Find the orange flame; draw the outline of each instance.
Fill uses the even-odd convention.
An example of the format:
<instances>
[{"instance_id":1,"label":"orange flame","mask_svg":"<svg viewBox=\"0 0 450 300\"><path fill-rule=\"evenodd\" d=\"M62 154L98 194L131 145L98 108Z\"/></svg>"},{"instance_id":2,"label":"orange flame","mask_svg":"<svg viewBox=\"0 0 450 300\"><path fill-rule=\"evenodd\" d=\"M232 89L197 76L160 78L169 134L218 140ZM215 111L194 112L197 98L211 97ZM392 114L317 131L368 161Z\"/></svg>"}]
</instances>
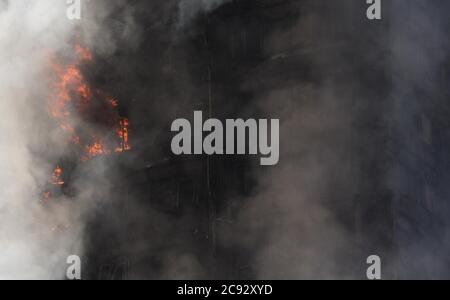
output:
<instances>
[{"instance_id":1,"label":"orange flame","mask_svg":"<svg viewBox=\"0 0 450 300\"><path fill-rule=\"evenodd\" d=\"M78 56L83 60L88 61L92 61L93 59L92 54L86 49L82 47L78 44L75 45L75 50Z\"/></svg>"},{"instance_id":2,"label":"orange flame","mask_svg":"<svg viewBox=\"0 0 450 300\"><path fill-rule=\"evenodd\" d=\"M116 134L120 139L120 144L118 148L116 148L115 152L118 153L122 152L129 151L131 148L128 141L129 137L128 131L129 129L129 120L126 118L124 118L119 121L119 128L116 132Z\"/></svg>"},{"instance_id":3,"label":"orange flame","mask_svg":"<svg viewBox=\"0 0 450 300\"><path fill-rule=\"evenodd\" d=\"M109 155L111 152L104 147L103 143L100 142L102 141L97 141L90 145L85 146L85 154L81 159L82 161L86 161L92 158L99 156L105 155Z\"/></svg>"},{"instance_id":4,"label":"orange flame","mask_svg":"<svg viewBox=\"0 0 450 300\"><path fill-rule=\"evenodd\" d=\"M110 103L111 107L116 108L118 107L119 103L118 101L112 98L107 101Z\"/></svg>"},{"instance_id":5,"label":"orange flame","mask_svg":"<svg viewBox=\"0 0 450 300\"><path fill-rule=\"evenodd\" d=\"M129 121L125 118L120 118L116 109L119 107L119 101L111 97L106 96L102 91L91 88L85 79L81 71L81 67L93 62L93 56L89 51L77 43L74 48L75 58L73 62L68 64L59 64L52 60L53 69L57 77L54 87L54 92L49 101L49 113L57 122L60 129L64 132L67 137L67 143L74 145L78 145L83 153L81 157L82 162L98 156L108 155L114 152L119 153L131 150L129 142ZM87 116L92 116L95 111L99 107L110 107L104 110L110 110L100 118L109 118L108 124L115 124L110 130L115 133L117 141L113 144L103 143L103 139L95 132L86 132L80 133L77 125L81 119ZM101 110L96 113L104 113Z\"/></svg>"},{"instance_id":6,"label":"orange flame","mask_svg":"<svg viewBox=\"0 0 450 300\"><path fill-rule=\"evenodd\" d=\"M51 183L54 185L60 185L60 186L65 184L65 183L62 179L63 169L61 167L57 166L53 172L52 179L51 178Z\"/></svg>"}]
</instances>

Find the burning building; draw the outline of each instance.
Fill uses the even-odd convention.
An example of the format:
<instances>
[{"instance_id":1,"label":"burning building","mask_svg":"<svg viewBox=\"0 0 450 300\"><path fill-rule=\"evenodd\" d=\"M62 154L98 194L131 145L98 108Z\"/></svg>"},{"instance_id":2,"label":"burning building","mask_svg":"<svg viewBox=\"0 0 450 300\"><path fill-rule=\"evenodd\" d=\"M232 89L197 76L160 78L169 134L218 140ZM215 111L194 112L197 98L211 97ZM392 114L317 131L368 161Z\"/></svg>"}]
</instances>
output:
<instances>
[{"instance_id":1,"label":"burning building","mask_svg":"<svg viewBox=\"0 0 450 300\"><path fill-rule=\"evenodd\" d=\"M94 278L248 279L255 278L361 278L365 276L366 256L376 253L383 257L389 267L394 256L393 235L392 196L381 182L388 169L381 166L387 158L371 149L386 142L382 129L367 124L382 124L386 102L369 100L384 98L389 92L389 84L385 72L387 64L381 45L385 40L374 39L386 30L387 24L370 25L359 12L366 7L349 0L340 5L316 1L231 1L212 12L199 13L175 33L172 14L155 23L148 11L135 15L136 20L148 25L138 50L118 49L114 56L92 70L103 87L125 102L122 106L132 123L130 135L131 150L121 156L113 171L120 174L111 199L90 225L88 237L89 277ZM219 157L194 156L174 157L170 150L170 123L177 118L191 118L194 109L214 118L280 118L285 130L281 137L281 147L286 147L279 166L273 169L261 168L255 159L245 156ZM329 113L331 121L316 128L309 115ZM170 2L150 5L154 11L170 10ZM307 253L329 243L333 245L321 255ZM330 263L328 267L315 269L317 259ZM311 143L310 147L328 149L315 152L303 147L302 143ZM324 172L324 179L314 178L315 167ZM328 214L329 220L315 219L316 215ZM323 241L314 234L328 236L332 241ZM333 97L339 97L340 107L333 105ZM282 269L286 261L294 261L290 268ZM342 180L341 177L361 178L353 181ZM324 139L314 140L314 135L323 135ZM387 266L385 274L395 275ZM335 266L336 256L343 261ZM116 86L110 86L109 82L121 82ZM302 189L284 187L293 184ZM272 176L278 178L271 187ZM362 34L363 28L372 34ZM292 134L298 130L307 134ZM374 137L369 143L365 136ZM302 219L308 212L313 216Z\"/></svg>"},{"instance_id":2,"label":"burning building","mask_svg":"<svg viewBox=\"0 0 450 300\"><path fill-rule=\"evenodd\" d=\"M383 261L383 278L421 277L417 270L427 269L427 278L449 277L445 271L447 246L446 162L447 110L442 90L446 90L448 57L430 45L441 45L443 16L432 9L423 11L414 4L407 11L401 7L416 0L401 1L383 8L393 10L381 20L367 21L365 1L273 0L229 0L207 5L205 1L170 0L162 1L99 1L92 3L84 21L75 26L64 45L45 55L45 72L35 73L47 79L45 93L36 93L46 105L35 106L39 120L45 119L33 135L29 146L36 160L29 160L46 171L32 175L39 178L39 216L46 239L44 250L63 249L51 258L66 266L59 258L75 254L83 259L83 279L366 279L367 257L377 254ZM210 118L225 119L280 119L280 160L276 166L261 166L258 158L245 155L221 156L192 155L174 156L170 148L172 122L179 118L191 119L195 110ZM429 26L422 29L411 27L393 16L399 9L409 18L419 18ZM416 105L405 113L400 109L411 96ZM422 68L435 77L423 84ZM418 48L413 48L416 36L426 36L432 39L423 38ZM433 103L420 103L418 94L431 99ZM409 261L419 257L426 257L413 267ZM431 247L419 247L420 241Z\"/></svg>"}]
</instances>

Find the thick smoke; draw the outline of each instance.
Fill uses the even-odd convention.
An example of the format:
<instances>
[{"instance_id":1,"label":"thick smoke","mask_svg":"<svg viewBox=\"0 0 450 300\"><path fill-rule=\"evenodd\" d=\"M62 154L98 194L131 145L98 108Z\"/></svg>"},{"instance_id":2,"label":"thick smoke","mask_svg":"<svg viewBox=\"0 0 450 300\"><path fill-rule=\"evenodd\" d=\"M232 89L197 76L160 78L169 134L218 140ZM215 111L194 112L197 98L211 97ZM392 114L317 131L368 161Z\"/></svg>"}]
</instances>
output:
<instances>
[{"instance_id":1,"label":"thick smoke","mask_svg":"<svg viewBox=\"0 0 450 300\"><path fill-rule=\"evenodd\" d=\"M448 144L439 132L447 126L440 121L449 117L439 109L444 105L448 74L444 71L448 64L448 19L446 13L448 5L445 1L422 2L397 0L385 4L385 12L382 23L370 23L363 19L363 25L340 37L348 49L336 47L330 52L325 65L320 63L326 55L322 52L310 54L308 63L318 74L319 80L308 87L308 80L298 79L296 88L277 88L258 100L268 114L277 114L284 122L282 126L282 153L280 166L271 170L267 175L258 176L261 189L242 216L239 229L246 233L240 242L256 250L256 266L259 278L364 278L364 258L375 253L383 259L383 278L427 279L448 278L448 177L439 154ZM327 8L323 6L320 13L301 16L298 34L305 36L312 33L314 41L323 46L332 44L333 39L322 26L346 27L345 19L358 20L358 12L351 1L340 2L335 15L326 15ZM266 44L270 47L279 47L284 38L274 34ZM278 107L284 99L292 99L287 112ZM310 95L294 91L312 89ZM291 34L287 39L296 40Z\"/></svg>"},{"instance_id":2,"label":"thick smoke","mask_svg":"<svg viewBox=\"0 0 450 300\"><path fill-rule=\"evenodd\" d=\"M304 278L360 278L365 276L365 259L372 254L382 255L384 271L388 272L393 266L384 246L391 247L391 235L406 237L398 225L390 227L388 211L383 205L392 200L391 194L407 194L416 183L399 164L392 164L392 147L417 148L417 144L407 142L417 117L423 109L415 91L434 97L439 66L446 58L443 34L439 29L445 14L434 7L426 9L416 1L397 1L390 9L403 15L388 15L395 21L372 24L365 19L365 3L356 6L354 1L290 1L295 9L277 19L241 16L221 19L213 14L229 1L210 0L124 1L97 1L88 3L82 22L67 21L65 1L0 1L0 106L2 110L0 149L0 278L60 278L64 276L65 259L72 254L82 255L91 245L98 262L109 261L102 255L115 252L133 260L131 278L205 279L210 277L231 278L291 279ZM251 167L251 176L255 183L249 195L238 197L225 195L225 201L237 206L237 215L231 216L228 210L214 220L215 247L209 234L201 231L196 211L178 215L163 212L148 206L149 197L173 199L173 194L153 184L151 193L145 168L167 157L166 149L156 143L168 138L170 122L177 116L190 115L196 105L209 97L214 106L211 111L221 117L280 118L280 165L271 168ZM69 56L76 38L93 52L97 65L84 70L91 80L124 102L131 120L137 124L132 133L136 146L129 177L140 186L132 190L116 184L122 179L114 161L103 159L75 167L71 181L76 195L70 199L63 197L49 207L40 203L43 184L47 181L56 162L70 152L52 123L47 119L46 104L52 79L48 53L63 53ZM429 241L424 237L414 242L415 235L409 231L410 239L398 254L406 257L400 270L405 278L428 264L442 276L445 272L439 265L447 251L433 252L425 248ZM83 231L94 212L104 224L90 224L89 231L95 241L86 241ZM227 250L237 253L235 262L219 256ZM407 215L414 215L420 208L407 204ZM202 212L201 205L194 196L192 207ZM231 264L243 273L228 273ZM189 170L182 169L179 177L190 175ZM441 235L448 238L448 232L442 229ZM405 14L410 22L401 23Z\"/></svg>"},{"instance_id":3,"label":"thick smoke","mask_svg":"<svg viewBox=\"0 0 450 300\"><path fill-rule=\"evenodd\" d=\"M278 166L266 169L258 167L252 169L252 175L257 184L250 197L235 199L230 195L225 201L238 205L238 216L218 215L213 219L216 242L200 228L194 216L205 210L206 203L193 204L198 211L175 217L148 207L148 190L135 190L121 196L130 200L128 215L137 225L131 238L120 218L108 224L117 230L117 242L111 246L134 259L131 278L207 279L211 277L228 278L227 257L212 257L211 245L195 245L195 240L208 238L206 243L237 252L237 269L252 269L241 278L351 278L365 274L362 270L355 270L354 261L363 263L372 252L356 253L353 228L355 199L373 196L367 186L359 186L356 177L369 176L370 170L359 171L365 161L376 164L375 154L364 155L373 145L364 145L365 140L353 138L373 133L354 128L357 119L364 119L372 113L367 104L371 98L358 91L363 85L352 84L359 78L345 69L354 53L346 54L346 49L333 39L332 28L323 18L337 26L350 15L347 5L317 5L322 9L299 17L296 10L289 12L289 21L280 28L258 24L260 29L267 28L263 42L244 19L231 24L211 15L210 24L198 14L202 12L213 14L219 3L192 1L183 1L178 7L169 3L147 3L138 1L130 10L142 39L129 48L126 35L110 55L101 72L110 76L108 86L126 98L137 100L130 103L130 119L142 126L133 132L134 138L150 144L146 149L144 143L135 149L145 157L144 164L155 163L151 154L162 152L158 143L148 143L159 133L167 139L169 124L175 117L190 116L198 101L205 101L205 75L210 67L213 79L211 94L217 116L279 118L281 122L281 160ZM92 41L103 41L102 36L122 37L122 27L111 24L124 24L130 18L115 12L93 35ZM261 52L266 62L259 65L235 53L241 50ZM183 30L200 39L179 35L179 40L168 37L179 21L183 26ZM354 98L361 98L362 116L354 117ZM162 188L152 192L152 197L174 199ZM289 53L288 45L297 44L304 54L299 60L296 53ZM228 68L231 62L252 70L261 70L249 73ZM352 67L357 69L368 56L352 61ZM341 38L351 47L356 43L342 34ZM281 67L281 72L265 67L270 64ZM263 50L253 49L248 45L262 45ZM242 260L243 253L249 253L246 263ZM188 22L199 15L199 22ZM181 177L189 170L179 170ZM239 43L248 43L240 49ZM136 173L134 181L141 180ZM336 74L337 70L344 70L342 74ZM237 33L230 36L226 32Z\"/></svg>"},{"instance_id":4,"label":"thick smoke","mask_svg":"<svg viewBox=\"0 0 450 300\"><path fill-rule=\"evenodd\" d=\"M2 186L9 188L2 190L2 230L9 230L1 244L8 245L1 270L18 270L15 274L0 274L4 277L52 278L61 276L61 264L69 254L82 254L82 232L86 213L108 198L111 183L104 175L107 166L101 161L90 167L78 167L73 180L78 193L75 201L66 201L56 207L57 212L44 210L33 200L39 197L39 184L46 179L52 167L36 160L30 152L30 142L42 153L42 142L25 120L34 120L32 129L50 127L37 112L44 113L45 100L48 84L46 77L37 76L48 69L47 52L70 51L69 39L79 32L84 42L97 56L111 59L107 64L115 67L113 74L120 74L117 92L128 97L158 97L157 101L147 103L144 112L157 103L149 118L165 118L171 115L169 108L163 108L162 99L176 107L182 106L184 94L189 90L194 97L199 91L188 61L175 72L193 77L188 83L174 82L184 92L179 95L165 95L168 87L146 86L153 76L159 76L157 58L152 64L143 66L141 61L148 61L151 56L158 58L168 45L156 47L151 36L142 36L144 25L135 23L150 18L149 34L159 34L158 30L171 31L169 27L177 25L171 16L177 13L178 26L188 26L191 20L200 14L211 12L227 1L182 0L178 6L149 4L128 6L125 1L105 2L97 1L78 28L71 28L71 23L65 19L65 5L55 6L49 2L42 1L38 4L25 4L20 1L10 2L2 22L2 45L2 60L2 76L7 84L2 86L2 98L11 100L2 103L8 119L2 118L2 128L8 128L7 135L12 141L2 140L2 153L11 153L11 157L2 161ZM339 224L328 205L334 193L338 187L343 194L354 194L349 177L349 163L346 152L351 145L345 145L350 131L348 104L342 102L347 93L337 95L334 86L325 82L326 78L321 82L298 81L295 87L274 86L271 91L259 91L259 87L250 87L250 93L258 95L246 111L261 111L264 118L279 117L282 122L282 163L265 174L258 169L254 171L259 187L256 194L242 210L234 228L239 235L218 234L218 239L224 246L235 245L255 253L250 260L257 278L339 277L339 266L335 264L351 246L345 228ZM138 220L150 219L158 225L158 232L154 233L147 249L166 249L160 256L164 267L160 278L206 278L205 262L183 250L191 242L187 237L182 246L168 245L160 238L171 235L186 238L174 234L182 224L195 224L194 220L180 220L176 224L153 210L141 216L143 208L137 207L130 210ZM44 222L79 224L64 235L65 239L58 241L37 225ZM309 25L312 31L317 30L320 16L305 16L298 28ZM266 48L277 48L281 42L276 31L267 35ZM68 151L62 144L58 149L45 154L50 162ZM140 256L133 276L148 277L148 269L139 270ZM143 242L124 245L126 252L133 253ZM280 109L279 101L291 103L288 110ZM241 85L229 86L225 89L234 90L249 89ZM53 143L61 139L55 132L48 137ZM123 60L114 57L117 52L127 54ZM54 252L53 264L44 258ZM227 102L227 93L215 96ZM340 68L340 64L332 62L331 68ZM248 79L242 79L244 85L251 85ZM33 270L37 272L23 273L23 269ZM120 239L125 240L128 233L124 232ZM312 63L321 58L311 56ZM141 230L145 231L145 223L140 223ZM8 196L13 193L16 199L10 200ZM20 35L10 28L20 29ZM139 82L139 76L149 79ZM134 200L140 200L141 195L136 195ZM50 16L41 17L44 11ZM216 74L219 82L222 74ZM18 219L17 212L24 215ZM18 210L11 205L20 205ZM62 26L54 25L57 20Z\"/></svg>"},{"instance_id":5,"label":"thick smoke","mask_svg":"<svg viewBox=\"0 0 450 300\"><path fill-rule=\"evenodd\" d=\"M41 136L42 130L46 125L41 117L36 116L36 112L45 110L48 79L45 75L48 67L48 54L66 47L66 43L71 31L71 25L65 17L66 6L60 1L0 1L0 77L0 105L3 116L0 120L2 135L0 142L1 155L0 162L0 279L39 279L62 278L67 255L80 249L79 228L70 228L63 237L52 232L58 225L62 226L72 218L76 211L71 211L70 205L57 205L50 210L45 210L39 202L41 190L39 185L51 170L42 164L37 163L29 149L33 140L46 140L46 136Z\"/></svg>"},{"instance_id":6,"label":"thick smoke","mask_svg":"<svg viewBox=\"0 0 450 300\"><path fill-rule=\"evenodd\" d=\"M52 189L50 201L44 197L44 192L48 189L53 170L61 161L73 159L71 149L57 124L49 115L49 98L53 96L57 74L52 67L56 56L61 64L73 62L75 43L79 43L97 53L112 53L115 49L115 43L108 30L98 33L98 26L110 13L112 7L120 6L121 2L100 8L95 19L90 18L84 2L82 8L83 21L72 21L67 18L67 4L63 1L44 0L40 1L9 1L1 0L0 5L0 99L0 106L4 115L0 121L3 136L0 140L1 157L0 182L0 279L61 279L65 276L67 256L74 255L83 257L84 229L90 214L109 198L110 182L105 174L110 162L100 159L90 164L76 166L64 171L65 176L70 173L70 191L56 195ZM133 21L121 23L123 35L131 36ZM104 37L94 43L92 35ZM130 45L133 39L128 38Z\"/></svg>"},{"instance_id":7,"label":"thick smoke","mask_svg":"<svg viewBox=\"0 0 450 300\"><path fill-rule=\"evenodd\" d=\"M247 263L252 266L255 277L261 279L307 279L358 278L364 275L363 267L366 259L371 253L359 253L354 226L356 218L357 195L367 196L367 188L360 185L358 179L362 176L371 176L362 169L363 160L374 161L374 157L363 157L369 146L357 137L368 134L365 128L357 128L358 113L367 114L355 108L355 104L365 108L373 95L365 95L361 90L364 82L358 82L352 70L360 67L365 56L352 52L356 45L343 20L354 18L350 9L352 3L345 1L334 4L324 1L316 4L318 10L308 9L300 16L296 15L301 9L302 3L307 7L308 3L299 1L299 6L286 19L284 27L273 26L265 32L262 53L267 60L256 67L257 71L238 78L239 85L233 88L246 92L247 98L242 106L245 113L257 113L263 118L279 118L281 123L280 134L280 165L265 169L258 167L253 168L253 175L258 183L250 198L242 200L244 204L234 225L220 233L220 245L234 244L250 253ZM258 31L244 26L237 33L256 40ZM340 27L342 33L329 30ZM217 26L232 26L228 23Z\"/></svg>"}]
</instances>

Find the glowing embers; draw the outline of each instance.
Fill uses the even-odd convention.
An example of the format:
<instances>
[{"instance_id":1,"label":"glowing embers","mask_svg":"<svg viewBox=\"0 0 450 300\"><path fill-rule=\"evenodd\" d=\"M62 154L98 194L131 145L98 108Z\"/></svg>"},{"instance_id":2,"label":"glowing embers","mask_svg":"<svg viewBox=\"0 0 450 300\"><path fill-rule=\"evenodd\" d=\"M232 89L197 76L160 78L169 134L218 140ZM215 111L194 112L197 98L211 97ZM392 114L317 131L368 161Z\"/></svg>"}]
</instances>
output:
<instances>
[{"instance_id":1,"label":"glowing embers","mask_svg":"<svg viewBox=\"0 0 450 300\"><path fill-rule=\"evenodd\" d=\"M89 67L93 62L93 56L89 51L76 43L71 59L64 55L64 59L53 57L50 62L55 79L52 85L51 95L48 100L48 114L55 121L58 134L64 147L69 145L70 162L77 161L85 162L97 157L110 155L114 153L122 153L131 149L129 142L129 119L119 116L119 101L99 89L93 87L85 78L82 70ZM41 202L50 204L50 200L72 195L73 190L70 186L70 176L72 168L67 168L67 173L58 165L49 176L46 189L41 196ZM63 179L67 179L68 183Z\"/></svg>"},{"instance_id":2,"label":"glowing embers","mask_svg":"<svg viewBox=\"0 0 450 300\"><path fill-rule=\"evenodd\" d=\"M118 108L119 104L118 100L111 98L107 100L109 101L108 102L110 103L111 107L116 108Z\"/></svg>"},{"instance_id":3,"label":"glowing embers","mask_svg":"<svg viewBox=\"0 0 450 300\"><path fill-rule=\"evenodd\" d=\"M51 176L48 181L50 185L48 190L44 191L42 194L41 201L45 202L49 200L53 197L53 192L51 191L56 191L54 187L58 187L57 189L61 188L65 185L65 181L63 179L63 170L60 166L56 166Z\"/></svg>"},{"instance_id":4,"label":"glowing embers","mask_svg":"<svg viewBox=\"0 0 450 300\"><path fill-rule=\"evenodd\" d=\"M92 54L86 49L82 47L78 44L76 44L75 47L75 51L79 58L80 58L85 61L92 61L93 59Z\"/></svg>"},{"instance_id":5,"label":"glowing embers","mask_svg":"<svg viewBox=\"0 0 450 300\"><path fill-rule=\"evenodd\" d=\"M106 149L103 143L99 140L99 141L93 143L89 145L85 146L85 154L81 159L82 161L86 161L90 159L98 156L107 155L111 154L111 151Z\"/></svg>"},{"instance_id":6,"label":"glowing embers","mask_svg":"<svg viewBox=\"0 0 450 300\"><path fill-rule=\"evenodd\" d=\"M126 118L122 118L119 122L119 128L116 132L117 137L118 136L120 140L120 144L118 148L116 148L115 152L118 153L127 151L131 149L131 148L128 141L129 137L129 120Z\"/></svg>"},{"instance_id":7,"label":"glowing embers","mask_svg":"<svg viewBox=\"0 0 450 300\"><path fill-rule=\"evenodd\" d=\"M65 143L73 145L73 149L79 152L80 161L86 161L95 157L109 155L113 153L121 153L131 149L129 142L129 120L118 116L119 101L109 96L101 90L93 88L86 80L81 69L90 66L93 62L93 56L88 50L77 44L74 48L72 59L67 63L61 63L56 59L52 59L52 65L56 78L53 88L53 92L48 104L50 116L55 119L60 129L64 134Z\"/></svg>"},{"instance_id":8,"label":"glowing embers","mask_svg":"<svg viewBox=\"0 0 450 300\"><path fill-rule=\"evenodd\" d=\"M66 183L62 180L63 169L60 167L58 166L54 169L53 174L51 180L51 184L56 185L62 186Z\"/></svg>"}]
</instances>

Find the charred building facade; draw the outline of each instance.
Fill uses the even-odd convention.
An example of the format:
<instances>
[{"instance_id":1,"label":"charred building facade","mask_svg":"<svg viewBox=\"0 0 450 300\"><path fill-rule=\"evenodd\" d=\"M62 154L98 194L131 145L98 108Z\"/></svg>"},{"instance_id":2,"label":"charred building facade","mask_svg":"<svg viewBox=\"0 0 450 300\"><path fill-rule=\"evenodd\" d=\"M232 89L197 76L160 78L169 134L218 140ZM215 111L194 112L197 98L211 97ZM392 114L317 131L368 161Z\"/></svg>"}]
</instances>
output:
<instances>
[{"instance_id":1,"label":"charred building facade","mask_svg":"<svg viewBox=\"0 0 450 300\"><path fill-rule=\"evenodd\" d=\"M393 162L389 179L389 184L394 196L394 213L395 243L397 251L395 268L397 277L402 278L440 279L449 278L448 235L448 223L447 216L449 212L448 191L448 131L448 91L448 55L442 51L449 46L445 38L449 32L449 23L446 15L449 5L443 1L435 1L428 7L421 7L419 1L413 1L406 5L400 1L393 3L389 8L396 13L391 16L390 39L392 46L390 67L392 82L391 102L393 106L393 117L391 121L392 152ZM411 26L418 22L425 26Z\"/></svg>"},{"instance_id":2,"label":"charred building facade","mask_svg":"<svg viewBox=\"0 0 450 300\"><path fill-rule=\"evenodd\" d=\"M180 25L178 1L150 4L145 1L133 1L140 40L130 46L126 40L107 58L96 57L96 67L86 71L94 83L124 100L120 105L120 117L130 119L130 151L123 153L111 167L108 199L92 217L87 229L86 274L91 279L246 279L366 278L367 256L378 255L383 260L383 278L401 278L411 276L404 260L411 251L405 238L422 225L420 220L403 219L406 207L428 214L428 227L423 233L444 231L430 229L442 218L434 219L431 205L437 214L447 211L445 180L438 165L445 165L446 108L437 112L435 105L427 104L409 119L398 122L393 99L398 97L398 79L407 68L399 63L390 46L400 27L391 17L378 21L367 21L365 2L353 0L331 1L303 0L236 0L227 2L213 10L202 11ZM170 149L170 123L177 118L192 119L194 111L200 111L206 116L219 119L280 118L280 163L273 167L262 167L256 158L248 156L174 156ZM413 148L402 142L403 131L415 117L423 138L423 159L414 159L418 171L409 170L407 162ZM427 200L430 207L424 210L411 206L410 193ZM448 76L443 65L440 81L443 85ZM441 94L433 98L443 106L445 95ZM439 147L435 146L435 134L441 137ZM429 277L446 275L432 272ZM407 186L403 185L405 178L411 178Z\"/></svg>"}]
</instances>

